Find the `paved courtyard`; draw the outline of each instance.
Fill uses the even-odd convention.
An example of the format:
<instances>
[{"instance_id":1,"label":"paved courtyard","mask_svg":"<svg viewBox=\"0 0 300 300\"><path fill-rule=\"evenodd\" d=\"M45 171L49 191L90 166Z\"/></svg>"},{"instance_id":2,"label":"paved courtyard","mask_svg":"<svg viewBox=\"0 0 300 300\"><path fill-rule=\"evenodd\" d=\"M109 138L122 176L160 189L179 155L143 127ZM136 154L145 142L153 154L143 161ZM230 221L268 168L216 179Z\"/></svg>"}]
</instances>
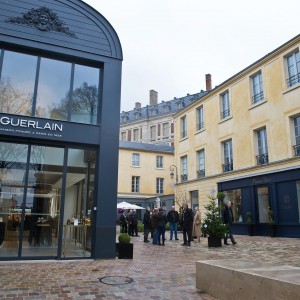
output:
<instances>
[{"instance_id":1,"label":"paved courtyard","mask_svg":"<svg viewBox=\"0 0 300 300\"><path fill-rule=\"evenodd\" d=\"M0 299L13 299L17 300L32 299L156 299L164 300L201 299L211 300L216 299L196 289L195 284L195 262L199 260L214 259L234 259L239 260L248 259L258 261L271 262L275 265L288 265L300 267L300 239L239 236L235 236L238 244L234 246L230 245L219 248L207 248L207 239L202 238L200 243L193 243L191 247L181 247L182 239L181 235L179 241L167 241L165 246L156 246L144 243L142 236L132 238L134 246L134 260L121 260L115 259L105 260L47 261L13 262L0 262ZM99 278L107 277L100 282ZM124 277L128 277L128 281Z\"/></svg>"}]
</instances>

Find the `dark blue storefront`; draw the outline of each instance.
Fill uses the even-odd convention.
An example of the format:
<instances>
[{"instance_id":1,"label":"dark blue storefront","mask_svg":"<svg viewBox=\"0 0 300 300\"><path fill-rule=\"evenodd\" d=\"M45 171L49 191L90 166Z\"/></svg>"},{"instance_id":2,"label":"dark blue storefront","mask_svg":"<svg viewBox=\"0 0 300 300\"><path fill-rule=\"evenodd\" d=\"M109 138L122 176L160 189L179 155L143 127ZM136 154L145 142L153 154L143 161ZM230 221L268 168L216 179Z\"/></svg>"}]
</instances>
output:
<instances>
[{"instance_id":1,"label":"dark blue storefront","mask_svg":"<svg viewBox=\"0 0 300 300\"><path fill-rule=\"evenodd\" d=\"M271 223L275 224L275 235L281 237L291 237L300 238L300 167L294 167L292 168L287 168L283 170L273 171L228 181L218 182L218 191L224 191L227 197L225 199L231 200L235 217L235 222L233 226L233 232L237 234L248 234L247 221L249 214L253 225L253 234L260 236L268 236L272 235L271 228L274 228Z\"/></svg>"}]
</instances>

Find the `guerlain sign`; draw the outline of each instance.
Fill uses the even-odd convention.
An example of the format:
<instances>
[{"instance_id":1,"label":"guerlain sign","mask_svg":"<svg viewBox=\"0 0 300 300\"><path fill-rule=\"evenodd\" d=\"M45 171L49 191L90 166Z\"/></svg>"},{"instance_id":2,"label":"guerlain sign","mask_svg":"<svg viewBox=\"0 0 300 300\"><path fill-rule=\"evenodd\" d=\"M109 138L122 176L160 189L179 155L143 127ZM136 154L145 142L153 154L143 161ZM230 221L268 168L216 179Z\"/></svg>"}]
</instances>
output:
<instances>
[{"instance_id":1,"label":"guerlain sign","mask_svg":"<svg viewBox=\"0 0 300 300\"><path fill-rule=\"evenodd\" d=\"M2 116L0 119L0 131L20 133L22 134L37 135L57 137L62 137L63 128L63 124L55 122L38 120L22 119L24 118L12 117Z\"/></svg>"}]
</instances>

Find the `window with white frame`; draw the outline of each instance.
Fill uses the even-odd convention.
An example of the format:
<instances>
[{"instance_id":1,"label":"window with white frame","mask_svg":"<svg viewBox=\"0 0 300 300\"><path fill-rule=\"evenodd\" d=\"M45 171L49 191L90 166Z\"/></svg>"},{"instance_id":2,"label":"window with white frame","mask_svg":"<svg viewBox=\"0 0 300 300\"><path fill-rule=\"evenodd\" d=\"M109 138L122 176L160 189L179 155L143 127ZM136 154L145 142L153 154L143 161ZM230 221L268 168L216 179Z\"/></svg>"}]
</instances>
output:
<instances>
[{"instance_id":1,"label":"window with white frame","mask_svg":"<svg viewBox=\"0 0 300 300\"><path fill-rule=\"evenodd\" d=\"M151 108L153 109L150 109L149 114L151 116L155 116L157 114L157 110L155 108Z\"/></svg>"},{"instance_id":2,"label":"window with white frame","mask_svg":"<svg viewBox=\"0 0 300 300\"><path fill-rule=\"evenodd\" d=\"M133 141L137 142L139 137L139 130L137 129L133 129Z\"/></svg>"},{"instance_id":3,"label":"window with white frame","mask_svg":"<svg viewBox=\"0 0 300 300\"><path fill-rule=\"evenodd\" d=\"M229 92L227 91L221 95L221 119L223 119L230 116L230 107Z\"/></svg>"},{"instance_id":4,"label":"window with white frame","mask_svg":"<svg viewBox=\"0 0 300 300\"><path fill-rule=\"evenodd\" d=\"M156 178L156 193L159 194L163 194L164 192L164 178Z\"/></svg>"},{"instance_id":5,"label":"window with white frame","mask_svg":"<svg viewBox=\"0 0 300 300\"><path fill-rule=\"evenodd\" d=\"M223 171L224 172L232 171L233 169L233 161L232 144L232 140L230 139L228 140L223 142L223 154L224 158Z\"/></svg>"},{"instance_id":6,"label":"window with white frame","mask_svg":"<svg viewBox=\"0 0 300 300\"><path fill-rule=\"evenodd\" d=\"M168 137L169 135L169 123L163 123L162 125L163 133L163 137Z\"/></svg>"},{"instance_id":7,"label":"window with white frame","mask_svg":"<svg viewBox=\"0 0 300 300\"><path fill-rule=\"evenodd\" d=\"M181 164L181 181L183 182L188 180L188 176L187 161L187 157L186 155L180 158Z\"/></svg>"},{"instance_id":8,"label":"window with white frame","mask_svg":"<svg viewBox=\"0 0 300 300\"><path fill-rule=\"evenodd\" d=\"M295 140L294 151L294 155L296 156L300 156L300 116L296 117L295 117L293 121L294 125Z\"/></svg>"},{"instance_id":9,"label":"window with white frame","mask_svg":"<svg viewBox=\"0 0 300 300\"><path fill-rule=\"evenodd\" d=\"M155 140L156 138L156 126L151 126L150 129L150 138L151 140Z\"/></svg>"},{"instance_id":10,"label":"window with white frame","mask_svg":"<svg viewBox=\"0 0 300 300\"><path fill-rule=\"evenodd\" d=\"M156 156L156 168L163 168L163 156Z\"/></svg>"},{"instance_id":11,"label":"window with white frame","mask_svg":"<svg viewBox=\"0 0 300 300\"><path fill-rule=\"evenodd\" d=\"M122 131L124 132L121 132L121 139L122 141L126 141L126 131Z\"/></svg>"},{"instance_id":12,"label":"window with white frame","mask_svg":"<svg viewBox=\"0 0 300 300\"><path fill-rule=\"evenodd\" d=\"M140 177L138 176L132 176L132 187L131 189L132 193L139 193L140 191Z\"/></svg>"},{"instance_id":13,"label":"window with white frame","mask_svg":"<svg viewBox=\"0 0 300 300\"><path fill-rule=\"evenodd\" d=\"M177 102L176 105L176 109L181 109L182 107L182 103L181 102Z\"/></svg>"},{"instance_id":14,"label":"window with white frame","mask_svg":"<svg viewBox=\"0 0 300 300\"><path fill-rule=\"evenodd\" d=\"M197 168L197 176L198 178L202 178L205 177L205 151L206 150L202 149L198 151L197 152L197 163L198 167Z\"/></svg>"},{"instance_id":15,"label":"window with white frame","mask_svg":"<svg viewBox=\"0 0 300 300\"><path fill-rule=\"evenodd\" d=\"M170 106L168 105L164 105L163 108L163 112L166 113L170 111Z\"/></svg>"},{"instance_id":16,"label":"window with white frame","mask_svg":"<svg viewBox=\"0 0 300 300\"><path fill-rule=\"evenodd\" d=\"M186 116L184 116L180 118L180 136L181 138L185 138L187 135L187 121Z\"/></svg>"},{"instance_id":17,"label":"window with white frame","mask_svg":"<svg viewBox=\"0 0 300 300\"><path fill-rule=\"evenodd\" d=\"M257 152L258 154L256 158L257 158L257 164L260 165L269 163L268 154L267 137L266 128L263 128L256 131L257 145Z\"/></svg>"},{"instance_id":18,"label":"window with white frame","mask_svg":"<svg viewBox=\"0 0 300 300\"><path fill-rule=\"evenodd\" d=\"M138 153L132 153L132 166L140 166L140 154Z\"/></svg>"},{"instance_id":19,"label":"window with white frame","mask_svg":"<svg viewBox=\"0 0 300 300\"><path fill-rule=\"evenodd\" d=\"M263 89L262 75L261 72L259 72L251 77L252 85L252 104L254 104L258 102L263 100L264 96Z\"/></svg>"},{"instance_id":20,"label":"window with white frame","mask_svg":"<svg viewBox=\"0 0 300 300\"><path fill-rule=\"evenodd\" d=\"M204 128L204 122L203 109L203 105L202 105L196 109L196 119L197 125L196 130L200 130Z\"/></svg>"},{"instance_id":21,"label":"window with white frame","mask_svg":"<svg viewBox=\"0 0 300 300\"><path fill-rule=\"evenodd\" d=\"M287 86L290 87L291 87L299 83L300 83L300 59L299 50L298 50L286 57L287 71Z\"/></svg>"}]
</instances>

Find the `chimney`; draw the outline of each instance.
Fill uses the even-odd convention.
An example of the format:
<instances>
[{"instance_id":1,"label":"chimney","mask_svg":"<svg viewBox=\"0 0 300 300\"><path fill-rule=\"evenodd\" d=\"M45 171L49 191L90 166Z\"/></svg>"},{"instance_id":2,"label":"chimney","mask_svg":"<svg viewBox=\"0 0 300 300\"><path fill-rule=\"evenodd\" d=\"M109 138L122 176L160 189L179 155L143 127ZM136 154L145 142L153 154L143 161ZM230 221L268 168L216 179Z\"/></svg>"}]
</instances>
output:
<instances>
[{"instance_id":1,"label":"chimney","mask_svg":"<svg viewBox=\"0 0 300 300\"><path fill-rule=\"evenodd\" d=\"M154 90L150 90L150 106L155 105L157 105L158 99L158 93Z\"/></svg>"},{"instance_id":2,"label":"chimney","mask_svg":"<svg viewBox=\"0 0 300 300\"><path fill-rule=\"evenodd\" d=\"M206 74L205 76L206 80L206 91L208 91L212 89L212 85L211 76L210 74Z\"/></svg>"},{"instance_id":3,"label":"chimney","mask_svg":"<svg viewBox=\"0 0 300 300\"><path fill-rule=\"evenodd\" d=\"M140 102L136 102L135 105L135 109L141 109L141 103Z\"/></svg>"}]
</instances>

